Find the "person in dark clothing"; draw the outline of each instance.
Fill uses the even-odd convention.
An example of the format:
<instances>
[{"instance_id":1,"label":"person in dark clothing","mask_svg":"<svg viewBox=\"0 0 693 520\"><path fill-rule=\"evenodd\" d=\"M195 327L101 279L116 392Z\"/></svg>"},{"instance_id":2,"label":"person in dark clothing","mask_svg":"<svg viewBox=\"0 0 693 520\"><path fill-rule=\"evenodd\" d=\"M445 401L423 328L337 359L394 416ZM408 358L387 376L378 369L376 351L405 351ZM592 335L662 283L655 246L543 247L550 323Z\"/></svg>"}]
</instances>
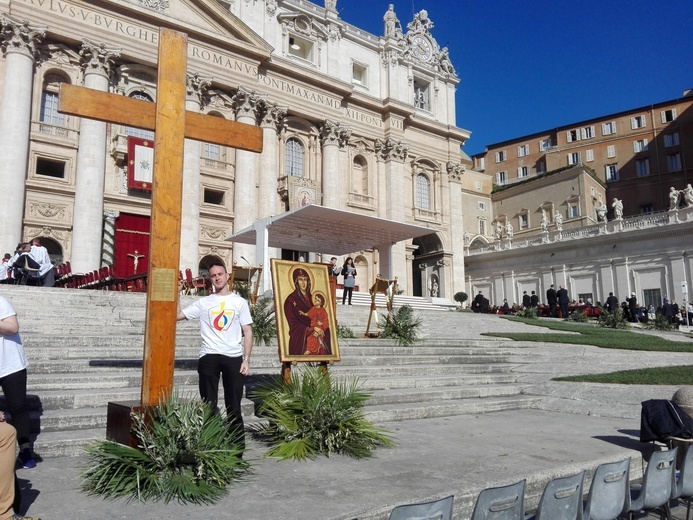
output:
<instances>
[{"instance_id":1,"label":"person in dark clothing","mask_svg":"<svg viewBox=\"0 0 693 520\"><path fill-rule=\"evenodd\" d=\"M538 307L539 302L539 298L535 293L533 290L530 299L530 306L536 308Z\"/></svg>"},{"instance_id":2,"label":"person in dark clothing","mask_svg":"<svg viewBox=\"0 0 693 520\"><path fill-rule=\"evenodd\" d=\"M523 306L525 309L529 308L531 304L531 300L529 295L528 295L526 291L524 291L523 294L522 302Z\"/></svg>"},{"instance_id":3,"label":"person in dark clothing","mask_svg":"<svg viewBox=\"0 0 693 520\"><path fill-rule=\"evenodd\" d=\"M555 289L553 283L548 290L546 294L547 300L547 304L549 305L550 313L552 317L557 317L557 293Z\"/></svg>"},{"instance_id":4,"label":"person in dark clothing","mask_svg":"<svg viewBox=\"0 0 693 520\"><path fill-rule=\"evenodd\" d=\"M565 319L568 317L569 311L569 307L570 299L567 290L561 285L557 292L557 296L558 302L561 312L561 317Z\"/></svg>"},{"instance_id":5,"label":"person in dark clothing","mask_svg":"<svg viewBox=\"0 0 693 520\"><path fill-rule=\"evenodd\" d=\"M475 297L472 303L472 308L473 312L481 312L481 305L484 298L482 293L480 290L477 295Z\"/></svg>"},{"instance_id":6,"label":"person in dark clothing","mask_svg":"<svg viewBox=\"0 0 693 520\"><path fill-rule=\"evenodd\" d=\"M610 292L608 297L606 301L606 308L607 312L612 312L619 308L618 298L614 296L612 292Z\"/></svg>"},{"instance_id":7,"label":"person in dark clothing","mask_svg":"<svg viewBox=\"0 0 693 520\"><path fill-rule=\"evenodd\" d=\"M629 321L634 322L638 322L637 313L638 306L637 303L636 293L632 291L631 297L627 299L629 314Z\"/></svg>"}]
</instances>

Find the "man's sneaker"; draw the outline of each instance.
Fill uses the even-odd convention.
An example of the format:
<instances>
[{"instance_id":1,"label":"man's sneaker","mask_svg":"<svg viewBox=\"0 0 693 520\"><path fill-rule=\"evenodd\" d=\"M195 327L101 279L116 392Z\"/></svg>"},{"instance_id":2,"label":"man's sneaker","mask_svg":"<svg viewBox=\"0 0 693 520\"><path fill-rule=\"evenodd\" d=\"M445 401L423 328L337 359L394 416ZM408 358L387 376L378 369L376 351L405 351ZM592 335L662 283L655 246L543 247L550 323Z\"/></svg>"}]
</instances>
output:
<instances>
[{"instance_id":1,"label":"man's sneaker","mask_svg":"<svg viewBox=\"0 0 693 520\"><path fill-rule=\"evenodd\" d=\"M18 457L18 461L23 468L30 469L36 467L36 463L33 457L33 454L31 448L26 448L21 450Z\"/></svg>"},{"instance_id":2,"label":"man's sneaker","mask_svg":"<svg viewBox=\"0 0 693 520\"><path fill-rule=\"evenodd\" d=\"M14 514L8 519L11 520L42 520L38 517L32 517L22 516L18 514Z\"/></svg>"}]
</instances>

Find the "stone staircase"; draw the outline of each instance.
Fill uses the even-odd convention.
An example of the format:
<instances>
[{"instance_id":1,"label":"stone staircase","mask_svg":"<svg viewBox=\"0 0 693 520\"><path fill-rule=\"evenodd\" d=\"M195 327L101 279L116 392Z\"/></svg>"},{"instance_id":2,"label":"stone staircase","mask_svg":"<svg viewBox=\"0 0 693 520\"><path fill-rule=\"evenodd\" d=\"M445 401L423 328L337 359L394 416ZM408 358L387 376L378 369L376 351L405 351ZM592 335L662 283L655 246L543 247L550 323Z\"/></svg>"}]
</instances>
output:
<instances>
[{"instance_id":1,"label":"stone staircase","mask_svg":"<svg viewBox=\"0 0 693 520\"><path fill-rule=\"evenodd\" d=\"M29 363L28 390L33 432L37 434L35 451L42 457L71 456L79 454L84 443L105 438L106 408L107 402L139 399L140 393L145 303L145 294L32 287L2 286L1 294L10 299L17 311L21 333ZM377 422L490 412L535 406L540 396L522 394L529 383L521 383L515 369L523 364L515 348L505 341L468 333L473 315L429 309L416 311L423 321L423 340L415 346L404 347L391 340L363 338L369 309L361 305L343 306L337 305L338 322L351 328L360 337L340 341L341 361L330 370L337 376L353 376L360 380L363 389L373 395L367 406L368 417ZM182 395L197 395L196 363L199 346L199 325L195 322L182 322L177 326L175 384ZM254 347L249 388L279 371L276 341L272 344ZM254 403L246 398L242 407L248 420L254 421ZM183 297L183 306L194 297ZM5 402L0 397L0 410Z\"/></svg>"}]
</instances>

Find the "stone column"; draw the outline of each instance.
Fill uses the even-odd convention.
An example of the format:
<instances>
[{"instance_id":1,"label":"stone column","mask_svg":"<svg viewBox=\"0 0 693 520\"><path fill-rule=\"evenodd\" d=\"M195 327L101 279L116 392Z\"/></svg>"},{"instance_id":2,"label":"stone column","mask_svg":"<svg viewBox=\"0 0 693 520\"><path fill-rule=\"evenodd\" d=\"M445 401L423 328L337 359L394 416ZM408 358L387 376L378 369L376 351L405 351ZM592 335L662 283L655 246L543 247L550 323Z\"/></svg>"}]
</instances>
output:
<instances>
[{"instance_id":1,"label":"stone column","mask_svg":"<svg viewBox=\"0 0 693 520\"><path fill-rule=\"evenodd\" d=\"M256 220L258 207L257 194L257 174L259 167L259 154L242 150L236 150L234 186L234 233L251 225ZM236 120L241 123L257 125L258 111L261 107L262 99L257 93L241 87L231 100L236 113ZM255 246L235 243L233 247L233 261L242 264L246 262L255 265ZM261 201L262 205L268 201Z\"/></svg>"},{"instance_id":2,"label":"stone column","mask_svg":"<svg viewBox=\"0 0 693 520\"><path fill-rule=\"evenodd\" d=\"M352 132L345 126L340 123L336 123L326 120L321 128L322 156L322 205L331 208L339 209L340 204L343 194L340 188L339 152L341 148L345 147Z\"/></svg>"},{"instance_id":3,"label":"stone column","mask_svg":"<svg viewBox=\"0 0 693 520\"><path fill-rule=\"evenodd\" d=\"M115 222L121 212L113 210L106 210L104 214L103 245L101 261L102 265L113 265L115 258L114 246L115 236Z\"/></svg>"},{"instance_id":4,"label":"stone column","mask_svg":"<svg viewBox=\"0 0 693 520\"><path fill-rule=\"evenodd\" d=\"M102 254L103 204L106 161L107 131L107 123L84 118L80 122L80 128L76 166L76 181L74 207L73 235L71 256L72 270L78 273L90 272L100 267ZM114 59L120 55L119 51L106 48L105 44L95 44L85 39L82 43L81 55L85 87L108 93L111 69Z\"/></svg>"},{"instance_id":5,"label":"stone column","mask_svg":"<svg viewBox=\"0 0 693 520\"><path fill-rule=\"evenodd\" d=\"M464 216L461 210L465 207L463 203L461 180L465 170L463 165L458 163L448 162L446 166L449 188L448 192L449 204L446 205L449 211L450 229L453 230L452 235L451 250L453 254L451 265L452 275L451 285L452 294L444 296L454 296L455 292L463 291L465 277L464 252L466 247L464 233ZM441 279L441 288L444 287Z\"/></svg>"},{"instance_id":6,"label":"stone column","mask_svg":"<svg viewBox=\"0 0 693 520\"><path fill-rule=\"evenodd\" d=\"M3 191L2 206L2 219L0 223L0 252L14 251L18 242L22 239L22 229L25 195L25 181L27 174L31 117L32 82L37 46L45 34L46 28L32 25L25 21L19 21L5 15L0 18L3 34L2 48L6 58L4 69L5 78L0 109L0 146L0 185Z\"/></svg>"},{"instance_id":7,"label":"stone column","mask_svg":"<svg viewBox=\"0 0 693 520\"><path fill-rule=\"evenodd\" d=\"M277 214L278 183L279 165L279 138L284 125L287 109L279 107L275 104L265 102L262 112L261 125L263 132L263 150L259 158L259 170L258 199L260 203L258 209L258 218L272 216ZM264 261L262 277L263 279L260 286L262 291L271 288L271 275L269 267L269 258L280 258L280 251L276 248L268 248L266 257ZM260 261L256 257L256 262Z\"/></svg>"},{"instance_id":8,"label":"stone column","mask_svg":"<svg viewBox=\"0 0 693 520\"><path fill-rule=\"evenodd\" d=\"M200 199L200 142L185 138L184 151L183 182L181 224L180 259L180 269L190 268L196 277L198 273L200 223L199 219ZM186 100L186 111L199 112L203 106L206 92L212 81L208 79L202 78L196 73L187 75Z\"/></svg>"},{"instance_id":9,"label":"stone column","mask_svg":"<svg viewBox=\"0 0 693 520\"><path fill-rule=\"evenodd\" d=\"M408 156L409 144L389 138L385 140L376 139L375 144L376 153L385 163L384 171L386 188L386 201L385 218L398 222L404 222L404 203L407 199L404 192L404 177L405 173L404 162ZM406 280L407 265L406 261L405 242L399 242L392 247L392 258L390 278L398 276L399 280ZM411 294L411 288L402 283L402 288L406 294ZM421 290L426 290L424 285Z\"/></svg>"}]
</instances>

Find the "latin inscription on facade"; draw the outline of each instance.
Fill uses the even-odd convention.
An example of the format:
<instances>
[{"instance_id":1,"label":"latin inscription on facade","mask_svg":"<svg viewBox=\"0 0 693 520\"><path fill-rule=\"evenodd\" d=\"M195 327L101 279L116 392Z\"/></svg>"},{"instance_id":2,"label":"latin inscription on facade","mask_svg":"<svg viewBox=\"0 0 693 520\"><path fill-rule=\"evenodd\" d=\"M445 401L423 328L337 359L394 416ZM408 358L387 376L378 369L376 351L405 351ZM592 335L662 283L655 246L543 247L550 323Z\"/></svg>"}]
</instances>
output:
<instances>
[{"instance_id":1,"label":"latin inscription on facade","mask_svg":"<svg viewBox=\"0 0 693 520\"><path fill-rule=\"evenodd\" d=\"M337 110L341 109L341 100L321 93L316 92L301 86L291 83L280 78L272 77L265 75L259 75L258 79L260 84L302 99Z\"/></svg>"},{"instance_id":2,"label":"latin inscription on facade","mask_svg":"<svg viewBox=\"0 0 693 520\"><path fill-rule=\"evenodd\" d=\"M347 108L346 111L346 116L351 119L362 123L379 128L383 127L383 122L381 117L377 117L373 115L353 109Z\"/></svg>"},{"instance_id":3,"label":"latin inscription on facade","mask_svg":"<svg viewBox=\"0 0 693 520\"><path fill-rule=\"evenodd\" d=\"M194 45L190 45L189 53L190 57L199 59L220 67L255 78L258 76L258 66L240 61L223 54Z\"/></svg>"}]
</instances>

